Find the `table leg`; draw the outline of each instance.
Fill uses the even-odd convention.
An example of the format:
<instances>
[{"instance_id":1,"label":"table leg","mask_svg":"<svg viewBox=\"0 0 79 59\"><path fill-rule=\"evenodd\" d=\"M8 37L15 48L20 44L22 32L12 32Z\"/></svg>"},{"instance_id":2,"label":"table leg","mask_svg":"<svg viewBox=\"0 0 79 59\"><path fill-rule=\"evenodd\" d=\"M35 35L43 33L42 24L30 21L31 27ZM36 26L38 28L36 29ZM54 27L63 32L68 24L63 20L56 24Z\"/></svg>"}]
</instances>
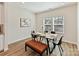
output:
<instances>
[{"instance_id":1,"label":"table leg","mask_svg":"<svg viewBox=\"0 0 79 59\"><path fill-rule=\"evenodd\" d=\"M48 47L48 52L50 55L50 48L48 38L46 38Z\"/></svg>"},{"instance_id":2,"label":"table leg","mask_svg":"<svg viewBox=\"0 0 79 59\"><path fill-rule=\"evenodd\" d=\"M41 41L41 37L40 35L40 39Z\"/></svg>"}]
</instances>

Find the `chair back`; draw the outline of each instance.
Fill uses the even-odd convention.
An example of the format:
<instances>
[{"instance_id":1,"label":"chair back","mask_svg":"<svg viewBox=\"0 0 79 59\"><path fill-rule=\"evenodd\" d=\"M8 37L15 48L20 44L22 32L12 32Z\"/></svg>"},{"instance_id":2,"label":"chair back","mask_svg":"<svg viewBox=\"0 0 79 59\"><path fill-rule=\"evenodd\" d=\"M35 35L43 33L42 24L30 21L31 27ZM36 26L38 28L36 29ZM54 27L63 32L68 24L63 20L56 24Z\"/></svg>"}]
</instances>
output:
<instances>
[{"instance_id":1,"label":"chair back","mask_svg":"<svg viewBox=\"0 0 79 59\"><path fill-rule=\"evenodd\" d=\"M32 38L34 38L34 36L35 35L31 34Z\"/></svg>"},{"instance_id":2,"label":"chair back","mask_svg":"<svg viewBox=\"0 0 79 59\"><path fill-rule=\"evenodd\" d=\"M51 31L51 34L56 34L56 32L55 31Z\"/></svg>"},{"instance_id":3,"label":"chair back","mask_svg":"<svg viewBox=\"0 0 79 59\"><path fill-rule=\"evenodd\" d=\"M62 43L62 40L63 36L61 36L59 41L58 44L59 45L63 44Z\"/></svg>"},{"instance_id":4,"label":"chair back","mask_svg":"<svg viewBox=\"0 0 79 59\"><path fill-rule=\"evenodd\" d=\"M35 31L32 31L31 34L32 38L37 38L37 35L35 35Z\"/></svg>"}]
</instances>

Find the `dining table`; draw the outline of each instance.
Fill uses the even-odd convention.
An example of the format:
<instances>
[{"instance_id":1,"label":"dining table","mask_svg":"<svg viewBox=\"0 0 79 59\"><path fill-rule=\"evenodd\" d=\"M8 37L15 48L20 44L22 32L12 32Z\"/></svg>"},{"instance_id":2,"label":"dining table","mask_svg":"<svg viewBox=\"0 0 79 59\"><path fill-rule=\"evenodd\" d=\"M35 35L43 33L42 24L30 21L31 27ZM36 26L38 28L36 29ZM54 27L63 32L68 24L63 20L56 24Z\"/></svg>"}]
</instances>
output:
<instances>
[{"instance_id":1,"label":"dining table","mask_svg":"<svg viewBox=\"0 0 79 59\"><path fill-rule=\"evenodd\" d=\"M50 45L49 44L52 39L52 42L56 41L57 39L58 34L56 33L57 34L46 33L42 33L38 32L34 34L40 37L40 40L43 39L41 40L45 39L46 39L46 40L48 47L48 54L52 54L51 53L53 50L54 49L50 50Z\"/></svg>"}]
</instances>

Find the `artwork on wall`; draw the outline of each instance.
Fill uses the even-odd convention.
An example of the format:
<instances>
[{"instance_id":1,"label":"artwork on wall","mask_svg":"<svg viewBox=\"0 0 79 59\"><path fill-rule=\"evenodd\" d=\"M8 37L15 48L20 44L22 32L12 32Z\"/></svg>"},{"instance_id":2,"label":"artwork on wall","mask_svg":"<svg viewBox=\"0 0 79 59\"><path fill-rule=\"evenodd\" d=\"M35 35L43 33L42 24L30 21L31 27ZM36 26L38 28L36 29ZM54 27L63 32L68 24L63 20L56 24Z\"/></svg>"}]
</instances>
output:
<instances>
[{"instance_id":1,"label":"artwork on wall","mask_svg":"<svg viewBox=\"0 0 79 59\"><path fill-rule=\"evenodd\" d=\"M31 24L31 20L27 18L20 18L20 27L30 27Z\"/></svg>"}]
</instances>

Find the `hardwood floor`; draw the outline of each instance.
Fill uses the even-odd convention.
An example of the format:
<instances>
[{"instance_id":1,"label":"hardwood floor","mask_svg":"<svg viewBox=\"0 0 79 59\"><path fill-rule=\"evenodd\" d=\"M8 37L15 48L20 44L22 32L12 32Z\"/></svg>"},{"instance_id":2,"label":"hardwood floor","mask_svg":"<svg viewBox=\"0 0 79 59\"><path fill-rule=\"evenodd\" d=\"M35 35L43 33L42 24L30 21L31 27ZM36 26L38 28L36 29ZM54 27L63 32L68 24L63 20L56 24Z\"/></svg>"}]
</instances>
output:
<instances>
[{"instance_id":1,"label":"hardwood floor","mask_svg":"<svg viewBox=\"0 0 79 59\"><path fill-rule=\"evenodd\" d=\"M26 40L21 40L23 41L16 42L12 44L9 45L9 50L5 52L1 52L0 55L1 56L38 56L40 55L36 53L36 52L29 48L26 49L28 49L25 53L25 49L24 44ZM63 55L64 56L79 56L79 52L77 50L77 46L73 44L63 42L62 46L64 50ZM51 56L55 56L60 52L56 52L58 51L58 48L56 49L57 51L53 51L55 52L50 55ZM45 52L43 55L46 56Z\"/></svg>"}]
</instances>

